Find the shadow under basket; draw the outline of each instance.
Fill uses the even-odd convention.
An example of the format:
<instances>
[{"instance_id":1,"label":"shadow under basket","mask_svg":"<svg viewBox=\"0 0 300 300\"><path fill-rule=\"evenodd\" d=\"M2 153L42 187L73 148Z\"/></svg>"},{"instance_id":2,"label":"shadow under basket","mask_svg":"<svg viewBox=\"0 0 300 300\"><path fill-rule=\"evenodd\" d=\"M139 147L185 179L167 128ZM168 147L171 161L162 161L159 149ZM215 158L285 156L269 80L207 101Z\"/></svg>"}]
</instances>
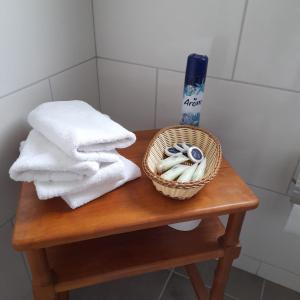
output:
<instances>
[{"instance_id":1,"label":"shadow under basket","mask_svg":"<svg viewBox=\"0 0 300 300\"><path fill-rule=\"evenodd\" d=\"M200 128L186 125L178 125L161 129L153 138L150 143L145 154L142 167L145 173L152 181L157 190L166 196L176 199L182 200L190 198L198 192L209 182L216 176L220 167L222 159L222 153L221 146L217 138L210 133ZM159 173L157 175L156 167L161 159L165 158L164 152L166 147L170 147L179 142L189 143L200 148L203 152L207 160L207 163L204 176L200 181L193 181L185 183L180 183L176 181L168 181L161 178ZM189 162L187 164L191 165L193 163Z\"/></svg>"}]
</instances>

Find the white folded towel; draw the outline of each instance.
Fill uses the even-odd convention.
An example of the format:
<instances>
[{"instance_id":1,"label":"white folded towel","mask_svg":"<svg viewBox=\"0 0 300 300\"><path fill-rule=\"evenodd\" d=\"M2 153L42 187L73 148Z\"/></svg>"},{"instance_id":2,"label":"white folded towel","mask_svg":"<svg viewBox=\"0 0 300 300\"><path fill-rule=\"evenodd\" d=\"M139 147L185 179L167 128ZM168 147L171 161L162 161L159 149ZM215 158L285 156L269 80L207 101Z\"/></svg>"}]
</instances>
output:
<instances>
[{"instance_id":1,"label":"white folded towel","mask_svg":"<svg viewBox=\"0 0 300 300\"><path fill-rule=\"evenodd\" d=\"M36 108L29 114L28 119L29 124L35 129L41 133L48 139L72 157L81 160L98 160L114 161L115 157L108 154L105 156L102 151L108 151L117 148L124 148L129 146L135 142L136 138L134 134L112 120L107 116L97 111L85 102L78 100L70 101L58 101L43 103Z\"/></svg>"},{"instance_id":2,"label":"white folded towel","mask_svg":"<svg viewBox=\"0 0 300 300\"><path fill-rule=\"evenodd\" d=\"M119 187L129 181L137 178L141 176L141 172L138 166L137 167L134 163L123 157L120 157L124 165L124 178L117 180L112 180L103 184L99 184L81 191L77 193L70 193L62 196L66 203L73 209L74 209L87 203L113 190Z\"/></svg>"},{"instance_id":3,"label":"white folded towel","mask_svg":"<svg viewBox=\"0 0 300 300\"><path fill-rule=\"evenodd\" d=\"M77 193L94 187L98 185L105 185L119 180L123 178L125 173L124 165L120 158L122 157L115 151L118 161L111 163L102 163L98 171L95 175L85 178L79 182L77 181L62 181L58 182L48 181L36 181L34 182L39 199L43 200L59 196L65 195L69 193Z\"/></svg>"},{"instance_id":4,"label":"white folded towel","mask_svg":"<svg viewBox=\"0 0 300 300\"><path fill-rule=\"evenodd\" d=\"M72 181L81 180L88 176L91 176L97 173L99 169L99 163L95 161L82 161L74 160L36 131L32 130L29 134L25 142L22 142L22 146L20 148L20 154L18 158L10 168L9 173L11 178L17 181L25 181L30 182L35 180L44 181Z\"/></svg>"}]
</instances>

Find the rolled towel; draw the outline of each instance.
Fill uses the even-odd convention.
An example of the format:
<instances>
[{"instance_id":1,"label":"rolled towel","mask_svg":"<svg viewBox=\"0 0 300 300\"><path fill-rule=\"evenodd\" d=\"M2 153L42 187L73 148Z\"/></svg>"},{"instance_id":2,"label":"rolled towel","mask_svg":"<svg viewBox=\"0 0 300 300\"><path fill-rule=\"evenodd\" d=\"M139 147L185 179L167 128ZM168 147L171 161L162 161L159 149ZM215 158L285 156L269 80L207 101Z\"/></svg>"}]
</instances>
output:
<instances>
[{"instance_id":1,"label":"rolled towel","mask_svg":"<svg viewBox=\"0 0 300 300\"><path fill-rule=\"evenodd\" d=\"M100 152L112 150L116 148L124 148L129 146L135 142L137 136L112 120L106 115L99 112L83 101L77 100L71 101L58 101L43 103L33 110L28 116L28 120L29 124L73 158L81 160L99 160Z\"/></svg>"},{"instance_id":2,"label":"rolled towel","mask_svg":"<svg viewBox=\"0 0 300 300\"><path fill-rule=\"evenodd\" d=\"M99 184L87 189L81 191L77 193L70 193L62 196L66 203L73 209L77 208L115 189L119 187L127 182L135 179L141 176L141 172L138 166L137 167L134 163L123 157L120 158L124 164L124 178L122 179L108 182L105 184Z\"/></svg>"},{"instance_id":3,"label":"rolled towel","mask_svg":"<svg viewBox=\"0 0 300 300\"><path fill-rule=\"evenodd\" d=\"M74 160L36 131L32 130L29 134L25 142L22 142L22 146L20 148L20 154L18 158L10 168L9 173L11 178L17 181L25 181L29 182L37 180L42 181L70 181L83 180L86 176L91 176L97 173L99 169L99 162L93 161L82 161Z\"/></svg>"},{"instance_id":4,"label":"rolled towel","mask_svg":"<svg viewBox=\"0 0 300 300\"><path fill-rule=\"evenodd\" d=\"M125 174L125 170L124 165L119 154L115 151L118 161L111 163L102 163L98 171L95 175L85 178L79 182L77 181L62 181L58 182L48 181L34 181L37 193L39 199L43 200L59 196L63 196L70 193L78 193L92 188L98 185L106 185L124 178Z\"/></svg>"}]
</instances>

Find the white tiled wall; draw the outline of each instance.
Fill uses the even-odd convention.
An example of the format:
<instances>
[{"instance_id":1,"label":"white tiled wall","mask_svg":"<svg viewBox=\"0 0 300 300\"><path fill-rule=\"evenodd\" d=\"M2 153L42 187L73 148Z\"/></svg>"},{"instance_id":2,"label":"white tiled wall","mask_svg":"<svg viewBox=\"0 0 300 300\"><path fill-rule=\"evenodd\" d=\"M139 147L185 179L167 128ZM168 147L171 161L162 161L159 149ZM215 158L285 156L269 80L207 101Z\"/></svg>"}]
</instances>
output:
<instances>
[{"instance_id":1,"label":"white tiled wall","mask_svg":"<svg viewBox=\"0 0 300 300\"><path fill-rule=\"evenodd\" d=\"M206 94L202 114L202 125L216 134L221 140L225 156L239 172L248 183L269 188L275 191L285 193L299 156L300 142L298 138L299 133L298 114L300 110L300 97L299 93L278 90L216 79L208 78L206 86ZM157 127L178 123L181 108L180 100L184 78L184 74L160 70L158 77L157 120ZM288 129L289 133L285 134Z\"/></svg>"},{"instance_id":2,"label":"white tiled wall","mask_svg":"<svg viewBox=\"0 0 300 300\"><path fill-rule=\"evenodd\" d=\"M235 75L234 79L277 87L300 91L300 57L299 53L300 43L300 28L299 24L300 4L299 0L250 0L247 11Z\"/></svg>"},{"instance_id":3,"label":"white tiled wall","mask_svg":"<svg viewBox=\"0 0 300 300\"><path fill-rule=\"evenodd\" d=\"M32 300L30 277L26 269L23 256L12 249L11 242L12 230L11 221L15 213L15 208L20 186L8 178L8 169L18 154L19 142L26 137L30 127L26 124L26 116L34 107L45 101L71 99L84 99L99 110L99 99L92 10L92 2L87 0L21 1L13 0L11 1L2 1L0 11L0 120L0 193L1 197L0 204L0 283L1 299L10 300Z\"/></svg>"},{"instance_id":4,"label":"white tiled wall","mask_svg":"<svg viewBox=\"0 0 300 300\"><path fill-rule=\"evenodd\" d=\"M203 107L203 126L215 132L221 139L225 155L248 183L268 188L280 192L285 192L300 154L300 139L298 139L300 126L298 115L300 108L300 94L237 83L214 79L209 79L207 85L206 101Z\"/></svg>"},{"instance_id":5,"label":"white tiled wall","mask_svg":"<svg viewBox=\"0 0 300 300\"><path fill-rule=\"evenodd\" d=\"M99 69L100 96L101 98L101 108L103 112L108 114L115 120L124 126L131 130L144 129L150 129L154 127L155 109L155 84L156 72L154 68L125 64L126 63L115 62L99 59L98 63Z\"/></svg>"},{"instance_id":6,"label":"white tiled wall","mask_svg":"<svg viewBox=\"0 0 300 300\"><path fill-rule=\"evenodd\" d=\"M192 52L205 53L209 54L209 68L201 124L220 137L226 157L243 177L253 188L261 200L261 206L247 217L242 236L243 254L235 264L241 268L297 290L300 284L300 268L298 256L300 249L300 237L292 236L283 230L286 221L291 208L286 191L300 153L300 123L299 119L300 103L300 64L299 55L300 51L299 0L259 0L231 1L212 0L164 1L131 0L123 2L112 0L94 0L94 6L97 53L102 62L98 64L99 72L101 102L109 102L109 111L130 127L133 118L140 114L145 117L135 121L134 128L150 128L153 110L143 106L147 98L147 104L151 106L152 96L155 92L155 128L178 123L180 113L186 55ZM147 67L155 68L150 77L145 76ZM115 81L121 81L121 88L113 91ZM285 277L291 279L289 284L283 274L289 274ZM122 102L122 110L117 108ZM154 87L154 72L156 83Z\"/></svg>"},{"instance_id":7,"label":"white tiled wall","mask_svg":"<svg viewBox=\"0 0 300 300\"><path fill-rule=\"evenodd\" d=\"M164 70L159 70L158 75L157 100L156 123L156 127L160 128L174 124L178 123L180 118L181 108L181 102L180 100L182 96L183 90L184 77L184 73L170 71Z\"/></svg>"},{"instance_id":8,"label":"white tiled wall","mask_svg":"<svg viewBox=\"0 0 300 300\"><path fill-rule=\"evenodd\" d=\"M251 256L259 259L265 263L274 266L278 266L294 274L300 275L300 262L298 256L300 245L300 239L293 234L286 232L284 228L292 206L288 200L287 196L282 195L259 188L253 188L254 191L260 199L261 201L259 209L249 213L247 216L241 241L244 247L245 252ZM300 278L299 276L298 285L300 288Z\"/></svg>"},{"instance_id":9,"label":"white tiled wall","mask_svg":"<svg viewBox=\"0 0 300 300\"><path fill-rule=\"evenodd\" d=\"M85 100L96 109L99 109L99 96L98 89L97 70L96 59L93 59L86 62L65 71L57 75L50 78L51 87L54 101L61 100L71 100L69 99Z\"/></svg>"},{"instance_id":10,"label":"white tiled wall","mask_svg":"<svg viewBox=\"0 0 300 300\"><path fill-rule=\"evenodd\" d=\"M238 268L242 269L252 274L257 274L261 264L261 261L258 260L247 255L245 255L242 251L242 253L238 259L234 260L233 265Z\"/></svg>"},{"instance_id":11,"label":"white tiled wall","mask_svg":"<svg viewBox=\"0 0 300 300\"><path fill-rule=\"evenodd\" d=\"M14 91L43 78L72 66L95 55L95 51L93 35L92 8L91 1L79 0L57 0L47 1L31 0L25 1L15 0L1 1L0 20L0 35L1 39L0 56L0 96Z\"/></svg>"},{"instance_id":12,"label":"white tiled wall","mask_svg":"<svg viewBox=\"0 0 300 300\"><path fill-rule=\"evenodd\" d=\"M26 120L27 114L35 107L39 104L50 99L51 99L48 79L37 84L22 90L9 96L0 99L1 122L0 125L0 159L1 163L0 174L1 190L0 213L0 224L1 224L14 215L16 202L19 190L19 184L9 179L8 174L8 169L17 156L18 154L18 146L21 140L25 139L29 129Z\"/></svg>"},{"instance_id":13,"label":"white tiled wall","mask_svg":"<svg viewBox=\"0 0 300 300\"><path fill-rule=\"evenodd\" d=\"M299 76L300 64L298 55L300 48L298 18L300 6L297 0L238 0L138 1L94 0L95 29L97 46L95 50L92 8L91 1L82 0L26 1L3 1L0 13L0 117L0 157L1 163L0 182L2 199L0 203L0 261L12 274L17 273L19 277L17 281L9 275L0 280L0 288L8 299L31 299L29 283L21 257L12 250L10 244L11 227L9 222L13 216L19 187L7 178L7 170L16 156L19 141L25 137L29 129L25 122L26 114L36 105L46 100L84 99L96 108L100 108L99 95L102 110L130 129L144 129L164 126L177 123L179 118L186 55L192 52L207 53L210 59L207 83L201 123L221 138L226 156L247 182L251 184L261 200L261 206L247 217L242 237L243 255L236 265L251 272L295 289L300 285L300 267L297 255L300 249L300 239L282 231L291 208L285 192L300 152L299 141L300 122L298 117L300 98Z\"/></svg>"},{"instance_id":14,"label":"white tiled wall","mask_svg":"<svg viewBox=\"0 0 300 300\"><path fill-rule=\"evenodd\" d=\"M300 283L299 274L295 274L288 271L266 263L262 263L262 264L257 274L262 277L279 284L287 287L296 291L300 292Z\"/></svg>"},{"instance_id":15,"label":"white tiled wall","mask_svg":"<svg viewBox=\"0 0 300 300\"><path fill-rule=\"evenodd\" d=\"M209 65L209 75L230 78L232 74L245 2L244 0L230 0L226 1L218 0L189 0L185 1L177 0L167 0L163 1L157 0L130 0L126 1L108 0L95 0L94 7L96 29L97 51L98 55L102 57L167 68L181 71L185 70L185 59L188 54L194 52L206 53L211 55L211 61Z\"/></svg>"}]
</instances>

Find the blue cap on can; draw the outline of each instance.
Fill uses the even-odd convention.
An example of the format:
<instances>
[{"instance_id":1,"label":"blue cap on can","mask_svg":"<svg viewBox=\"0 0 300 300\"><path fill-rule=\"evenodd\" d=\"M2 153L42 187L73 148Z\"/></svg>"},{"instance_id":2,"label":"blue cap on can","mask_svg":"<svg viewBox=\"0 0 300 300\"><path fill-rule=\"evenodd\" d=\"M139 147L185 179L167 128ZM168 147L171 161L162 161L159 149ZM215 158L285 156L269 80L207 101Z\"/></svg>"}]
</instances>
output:
<instances>
[{"instance_id":1,"label":"blue cap on can","mask_svg":"<svg viewBox=\"0 0 300 300\"><path fill-rule=\"evenodd\" d=\"M187 62L185 78L185 85L192 85L205 83L207 69L208 61L208 57L205 55L194 54L190 54L188 57Z\"/></svg>"}]
</instances>

